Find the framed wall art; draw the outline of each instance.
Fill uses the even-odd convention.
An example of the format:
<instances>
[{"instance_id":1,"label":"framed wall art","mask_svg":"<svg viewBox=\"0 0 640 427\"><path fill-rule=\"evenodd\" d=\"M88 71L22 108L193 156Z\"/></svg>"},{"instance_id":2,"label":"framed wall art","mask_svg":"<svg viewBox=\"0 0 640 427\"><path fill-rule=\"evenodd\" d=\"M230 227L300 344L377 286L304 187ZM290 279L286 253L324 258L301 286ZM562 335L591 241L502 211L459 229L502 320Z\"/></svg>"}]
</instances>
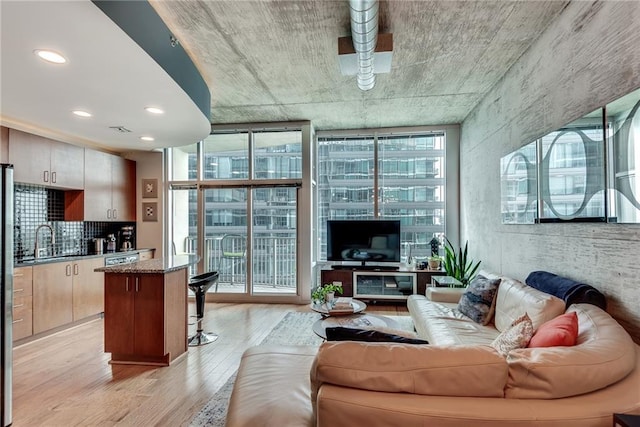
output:
<instances>
[{"instance_id":1,"label":"framed wall art","mask_svg":"<svg viewBox=\"0 0 640 427\"><path fill-rule=\"evenodd\" d=\"M158 222L158 212L157 202L142 202L142 209L143 221L148 222Z\"/></svg>"},{"instance_id":2,"label":"framed wall art","mask_svg":"<svg viewBox=\"0 0 640 427\"><path fill-rule=\"evenodd\" d=\"M158 179L142 179L142 198L158 198Z\"/></svg>"}]
</instances>

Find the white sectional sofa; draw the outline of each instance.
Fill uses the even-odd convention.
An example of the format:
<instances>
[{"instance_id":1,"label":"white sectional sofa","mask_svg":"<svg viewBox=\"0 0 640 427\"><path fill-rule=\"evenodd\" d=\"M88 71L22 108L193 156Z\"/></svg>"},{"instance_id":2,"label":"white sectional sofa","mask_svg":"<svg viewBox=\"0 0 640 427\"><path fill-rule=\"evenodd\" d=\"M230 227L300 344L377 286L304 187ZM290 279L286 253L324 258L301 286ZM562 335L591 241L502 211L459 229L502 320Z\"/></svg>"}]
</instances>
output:
<instances>
[{"instance_id":1,"label":"white sectional sofa","mask_svg":"<svg viewBox=\"0 0 640 427\"><path fill-rule=\"evenodd\" d=\"M571 347L525 348L514 350L504 357L488 344L525 311L529 316L535 328L565 311L564 301L506 277L502 277L496 298L494 321L484 327L458 313L452 293L445 293L444 301L434 301L420 295L409 296L408 307L419 336L430 341L429 345L351 342L325 342L318 350L302 347L279 348L259 347L248 350L243 357L230 405L227 426L318 426L322 427L389 426L515 426L610 427L614 412L640 414L640 349L621 326L603 310L591 304L572 304L566 311L577 313L579 325L578 343Z\"/></svg>"}]
</instances>

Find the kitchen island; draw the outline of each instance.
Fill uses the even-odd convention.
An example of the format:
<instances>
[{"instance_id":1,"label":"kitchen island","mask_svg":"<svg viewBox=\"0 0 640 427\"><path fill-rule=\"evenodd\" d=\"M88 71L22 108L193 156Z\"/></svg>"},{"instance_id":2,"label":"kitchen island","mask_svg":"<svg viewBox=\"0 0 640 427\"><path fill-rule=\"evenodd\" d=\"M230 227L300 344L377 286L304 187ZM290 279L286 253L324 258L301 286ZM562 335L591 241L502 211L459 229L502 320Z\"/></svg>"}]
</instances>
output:
<instances>
[{"instance_id":1,"label":"kitchen island","mask_svg":"<svg viewBox=\"0 0 640 427\"><path fill-rule=\"evenodd\" d=\"M105 352L111 353L111 364L138 364L167 366L187 351L187 297L188 267L198 262L199 257L194 255L176 255L167 257L97 268L96 272L104 272L104 293L105 297L104 316L105 331L104 329Z\"/></svg>"}]
</instances>

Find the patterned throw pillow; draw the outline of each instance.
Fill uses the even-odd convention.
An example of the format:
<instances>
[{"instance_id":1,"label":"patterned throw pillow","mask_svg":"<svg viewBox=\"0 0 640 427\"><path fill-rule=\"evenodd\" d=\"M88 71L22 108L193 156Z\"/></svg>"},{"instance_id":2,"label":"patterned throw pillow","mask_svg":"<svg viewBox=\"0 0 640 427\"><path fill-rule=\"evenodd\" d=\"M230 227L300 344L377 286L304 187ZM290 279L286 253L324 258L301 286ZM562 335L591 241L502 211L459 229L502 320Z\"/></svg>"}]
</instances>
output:
<instances>
[{"instance_id":1,"label":"patterned throw pillow","mask_svg":"<svg viewBox=\"0 0 640 427\"><path fill-rule=\"evenodd\" d=\"M498 287L501 279L489 279L481 275L477 275L468 286L465 292L459 300L458 309L461 313L467 316L475 322L486 326L491 320L495 309L495 299Z\"/></svg>"},{"instance_id":2,"label":"patterned throw pillow","mask_svg":"<svg viewBox=\"0 0 640 427\"><path fill-rule=\"evenodd\" d=\"M491 344L502 356L506 358L511 349L526 348L534 333L532 321L526 312L524 315L514 320L510 327L503 331Z\"/></svg>"}]
</instances>

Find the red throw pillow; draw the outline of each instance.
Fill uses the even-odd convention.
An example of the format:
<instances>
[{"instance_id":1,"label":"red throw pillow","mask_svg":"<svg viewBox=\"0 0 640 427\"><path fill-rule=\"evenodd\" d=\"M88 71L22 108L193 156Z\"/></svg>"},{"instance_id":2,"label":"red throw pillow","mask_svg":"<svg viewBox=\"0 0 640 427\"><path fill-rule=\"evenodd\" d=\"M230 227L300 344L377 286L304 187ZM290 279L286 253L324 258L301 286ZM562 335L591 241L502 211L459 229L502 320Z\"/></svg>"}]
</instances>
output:
<instances>
[{"instance_id":1,"label":"red throw pillow","mask_svg":"<svg viewBox=\"0 0 640 427\"><path fill-rule=\"evenodd\" d=\"M564 346L573 346L577 343L578 329L578 320L576 312L570 312L559 316L541 325L530 340L528 347L541 347Z\"/></svg>"}]
</instances>

